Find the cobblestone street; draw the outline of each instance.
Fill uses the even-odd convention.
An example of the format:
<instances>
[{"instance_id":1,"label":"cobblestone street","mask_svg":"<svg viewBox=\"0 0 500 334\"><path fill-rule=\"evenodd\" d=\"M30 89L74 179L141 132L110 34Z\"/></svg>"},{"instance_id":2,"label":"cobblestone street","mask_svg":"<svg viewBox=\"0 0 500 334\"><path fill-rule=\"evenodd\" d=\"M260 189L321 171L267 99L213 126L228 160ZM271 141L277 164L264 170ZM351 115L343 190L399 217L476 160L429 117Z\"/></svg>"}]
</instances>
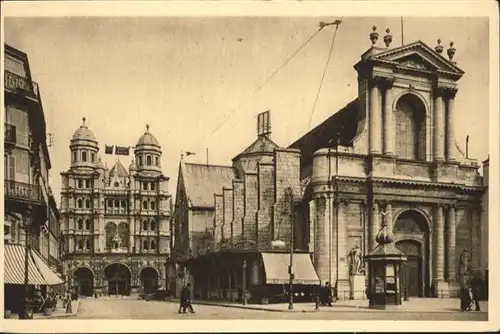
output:
<instances>
[{"instance_id":1,"label":"cobblestone street","mask_svg":"<svg viewBox=\"0 0 500 334\"><path fill-rule=\"evenodd\" d=\"M277 312L204 305L194 305L196 314L178 314L178 304L173 302L146 301L130 299L103 299L99 300L89 299L81 299L80 306L77 319L191 319L206 320L235 319L294 320L410 320L434 320L457 321L461 320L476 321L487 321L488 314L484 312L478 313L447 312L439 313L413 312L390 312L384 311L378 312L348 311L327 311L323 309L317 312Z\"/></svg>"}]
</instances>

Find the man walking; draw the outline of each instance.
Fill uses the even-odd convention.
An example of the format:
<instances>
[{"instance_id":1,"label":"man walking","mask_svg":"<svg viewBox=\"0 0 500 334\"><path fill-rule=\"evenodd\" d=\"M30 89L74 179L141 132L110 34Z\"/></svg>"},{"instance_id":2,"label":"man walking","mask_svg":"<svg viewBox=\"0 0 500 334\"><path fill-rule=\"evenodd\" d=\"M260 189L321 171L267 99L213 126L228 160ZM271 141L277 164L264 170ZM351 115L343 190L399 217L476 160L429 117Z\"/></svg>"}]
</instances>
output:
<instances>
[{"instance_id":1,"label":"man walking","mask_svg":"<svg viewBox=\"0 0 500 334\"><path fill-rule=\"evenodd\" d=\"M178 313L185 313L188 308L190 313L195 313L191 303L191 298L190 283L186 283L188 284L182 289L181 294L180 303ZM182 312L181 311L182 308Z\"/></svg>"}]
</instances>

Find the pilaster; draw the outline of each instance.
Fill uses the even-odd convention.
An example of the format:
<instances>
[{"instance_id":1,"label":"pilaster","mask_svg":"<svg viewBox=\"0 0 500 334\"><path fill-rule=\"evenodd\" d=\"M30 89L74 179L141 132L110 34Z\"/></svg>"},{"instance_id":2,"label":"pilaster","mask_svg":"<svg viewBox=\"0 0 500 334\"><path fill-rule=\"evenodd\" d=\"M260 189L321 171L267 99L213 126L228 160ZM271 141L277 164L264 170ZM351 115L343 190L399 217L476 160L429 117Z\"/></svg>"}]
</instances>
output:
<instances>
[{"instance_id":1,"label":"pilaster","mask_svg":"<svg viewBox=\"0 0 500 334\"><path fill-rule=\"evenodd\" d=\"M435 231L434 235L435 239L435 251L436 253L434 259L434 273L433 282L436 295L441 295L443 290L448 290L448 286L445 286L444 281L444 218L443 209L442 205L435 205L434 211Z\"/></svg>"},{"instance_id":2,"label":"pilaster","mask_svg":"<svg viewBox=\"0 0 500 334\"><path fill-rule=\"evenodd\" d=\"M379 206L378 202L374 201L371 209L370 230L370 248L368 252L370 252L376 247L377 243L375 239L380 229L380 221Z\"/></svg>"},{"instance_id":3,"label":"pilaster","mask_svg":"<svg viewBox=\"0 0 500 334\"><path fill-rule=\"evenodd\" d=\"M348 265L347 261L348 243L347 224L345 215L346 209L349 205L349 201L345 200L335 201L337 212L337 236L336 240L338 249L337 258L337 264L338 278L337 283L338 299L349 299L350 290Z\"/></svg>"},{"instance_id":4,"label":"pilaster","mask_svg":"<svg viewBox=\"0 0 500 334\"><path fill-rule=\"evenodd\" d=\"M393 118L392 101L393 103L393 92L392 88L394 81L394 79L385 78L387 79L383 80L382 86L384 89L384 99L383 103L384 107L383 112L383 142L384 154L390 156L394 155L394 144L395 146L394 128L395 126Z\"/></svg>"},{"instance_id":5,"label":"pilaster","mask_svg":"<svg viewBox=\"0 0 500 334\"><path fill-rule=\"evenodd\" d=\"M446 122L446 160L451 162L456 160L455 134L454 131L455 122L454 99L458 89L448 88L444 92L447 99Z\"/></svg>"},{"instance_id":6,"label":"pilaster","mask_svg":"<svg viewBox=\"0 0 500 334\"><path fill-rule=\"evenodd\" d=\"M444 91L440 88L435 89L434 110L434 161L444 161L445 137L444 128L445 130L444 114L445 110L444 109L443 95Z\"/></svg>"},{"instance_id":7,"label":"pilaster","mask_svg":"<svg viewBox=\"0 0 500 334\"><path fill-rule=\"evenodd\" d=\"M456 260L455 256L456 248L456 210L454 206L449 206L447 214L447 274L447 281L451 283L456 281Z\"/></svg>"},{"instance_id":8,"label":"pilaster","mask_svg":"<svg viewBox=\"0 0 500 334\"><path fill-rule=\"evenodd\" d=\"M382 126L381 122L382 118L381 111L381 96L379 86L379 78L372 78L370 84L371 84L370 91L370 99L369 122L369 152L373 154L381 154L381 148Z\"/></svg>"}]
</instances>

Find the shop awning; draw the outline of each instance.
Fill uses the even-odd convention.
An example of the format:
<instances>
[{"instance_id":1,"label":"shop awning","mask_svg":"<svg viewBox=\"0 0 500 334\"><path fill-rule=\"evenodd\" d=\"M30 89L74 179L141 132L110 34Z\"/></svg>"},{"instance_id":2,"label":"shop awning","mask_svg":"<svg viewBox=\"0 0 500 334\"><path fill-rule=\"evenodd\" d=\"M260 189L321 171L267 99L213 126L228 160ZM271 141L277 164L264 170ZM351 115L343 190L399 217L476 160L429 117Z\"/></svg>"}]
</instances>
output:
<instances>
[{"instance_id":1,"label":"shop awning","mask_svg":"<svg viewBox=\"0 0 500 334\"><path fill-rule=\"evenodd\" d=\"M64 283L62 279L55 274L50 268L36 252L32 252L33 259L36 265L44 278L48 285L55 285L62 284Z\"/></svg>"},{"instance_id":2,"label":"shop awning","mask_svg":"<svg viewBox=\"0 0 500 334\"><path fill-rule=\"evenodd\" d=\"M25 270L25 245L16 245L6 244L4 247L5 251L4 272L4 283L9 284L24 284ZM31 250L28 262L28 284L33 285L56 285L64 283L48 266L35 251Z\"/></svg>"},{"instance_id":3,"label":"shop awning","mask_svg":"<svg viewBox=\"0 0 500 334\"><path fill-rule=\"evenodd\" d=\"M6 244L4 247L4 284L24 284L25 270L25 247L22 245L14 245ZM28 283L31 285L47 285L47 283L35 264L32 256L29 256L28 265Z\"/></svg>"},{"instance_id":4,"label":"shop awning","mask_svg":"<svg viewBox=\"0 0 500 334\"><path fill-rule=\"evenodd\" d=\"M261 255L263 260L266 280L266 284L289 284L289 276L288 269L290 262L290 253L263 253ZM293 261L294 283L296 284L317 285L321 283L312 263L309 253L293 253Z\"/></svg>"}]
</instances>

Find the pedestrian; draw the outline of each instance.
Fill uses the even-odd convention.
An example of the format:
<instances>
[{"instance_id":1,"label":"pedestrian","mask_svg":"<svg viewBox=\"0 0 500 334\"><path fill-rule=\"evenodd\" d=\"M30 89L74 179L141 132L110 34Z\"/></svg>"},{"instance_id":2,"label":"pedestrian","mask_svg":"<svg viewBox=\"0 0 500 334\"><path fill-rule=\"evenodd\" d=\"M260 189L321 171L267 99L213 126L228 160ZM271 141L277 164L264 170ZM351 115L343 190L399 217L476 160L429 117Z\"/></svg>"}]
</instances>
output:
<instances>
[{"instance_id":1,"label":"pedestrian","mask_svg":"<svg viewBox=\"0 0 500 334\"><path fill-rule=\"evenodd\" d=\"M333 295L333 290L331 285L329 284L328 283L327 290L327 303L329 307L332 307Z\"/></svg>"},{"instance_id":2,"label":"pedestrian","mask_svg":"<svg viewBox=\"0 0 500 334\"><path fill-rule=\"evenodd\" d=\"M188 284L182 289L181 294L180 303L178 312L180 313L185 313L188 308L190 313L195 313L191 303L191 298L190 283L186 283ZM182 308L182 312L181 311Z\"/></svg>"}]
</instances>

